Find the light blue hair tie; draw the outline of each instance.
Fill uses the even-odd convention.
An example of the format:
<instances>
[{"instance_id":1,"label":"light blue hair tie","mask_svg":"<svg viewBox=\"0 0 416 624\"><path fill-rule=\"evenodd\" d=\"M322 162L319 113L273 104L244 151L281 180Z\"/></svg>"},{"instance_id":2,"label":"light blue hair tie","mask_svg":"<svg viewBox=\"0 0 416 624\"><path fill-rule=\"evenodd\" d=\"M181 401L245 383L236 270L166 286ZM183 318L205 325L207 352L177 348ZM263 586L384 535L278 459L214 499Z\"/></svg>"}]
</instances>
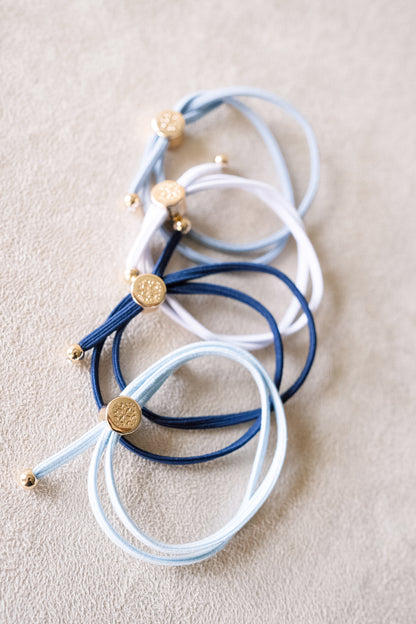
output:
<instances>
[{"instance_id":1,"label":"light blue hair tie","mask_svg":"<svg viewBox=\"0 0 416 624\"><path fill-rule=\"evenodd\" d=\"M272 491L280 474L285 456L287 440L286 420L283 405L276 388L263 366L249 353L241 349L218 342L193 343L170 353L130 383L121 394L107 406L106 421L100 423L87 433L60 452L39 464L33 471L24 471L21 478L22 484L30 490L40 480L90 447L95 445L88 474L88 491L91 508L98 523L107 536L117 545L135 558L155 564L168 565L184 565L198 562L210 557L225 547L230 540L253 516L264 503ZM234 516L218 531L200 540L182 544L166 544L155 540L138 527L129 516L120 499L114 479L113 462L114 452L123 432L130 433L140 424L140 406L144 406L172 373L185 363L202 356L221 356L238 362L250 373L259 391L261 407L260 428L254 460L240 506ZM115 513L131 535L152 552L148 552L126 540L111 523L102 506L97 484L100 461L105 454L105 480L108 496ZM271 407L276 417L277 433L273 457L265 475L261 475L269 440Z\"/></svg>"},{"instance_id":2,"label":"light blue hair tie","mask_svg":"<svg viewBox=\"0 0 416 624\"><path fill-rule=\"evenodd\" d=\"M295 201L292 184L285 160L275 138L264 121L253 112L251 108L236 98L241 97L251 97L271 103L284 111L296 121L304 132L308 145L310 160L310 176L306 192L298 207L299 216L304 216L314 198L319 184L319 155L316 140L311 127L304 117L289 103L268 91L247 87L231 87L227 88L196 92L185 97L175 105L173 111L165 111L165 114L174 111L181 114L186 125L195 122L224 103L238 109L255 128L268 150L277 173L283 195L293 206ZM166 150L169 145L169 140L160 128L156 128L157 134L151 138L145 149L139 170L131 186L129 197L141 195L145 205L149 205L152 180L159 183L165 179L164 160ZM230 244L191 230L189 237L206 247L230 254L246 255L255 252L262 254L253 261L267 264L280 253L288 239L287 230L283 229L266 239L247 245ZM186 257L196 263L213 262L211 258L190 247L183 242L177 249Z\"/></svg>"}]
</instances>

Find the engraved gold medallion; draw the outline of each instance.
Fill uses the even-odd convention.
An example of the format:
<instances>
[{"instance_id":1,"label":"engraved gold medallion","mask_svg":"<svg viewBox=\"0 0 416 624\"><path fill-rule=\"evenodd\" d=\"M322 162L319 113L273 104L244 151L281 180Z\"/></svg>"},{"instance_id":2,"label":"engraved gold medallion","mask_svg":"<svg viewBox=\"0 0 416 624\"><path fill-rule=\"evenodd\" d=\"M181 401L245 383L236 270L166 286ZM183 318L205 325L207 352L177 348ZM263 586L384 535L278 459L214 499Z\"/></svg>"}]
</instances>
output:
<instances>
[{"instance_id":1,"label":"engraved gold medallion","mask_svg":"<svg viewBox=\"0 0 416 624\"><path fill-rule=\"evenodd\" d=\"M106 416L108 424L114 431L123 435L129 434L135 431L138 427L140 425L142 412L141 408L135 400L126 396L119 396L109 402L106 408Z\"/></svg>"},{"instance_id":2,"label":"engraved gold medallion","mask_svg":"<svg viewBox=\"0 0 416 624\"><path fill-rule=\"evenodd\" d=\"M174 180L164 180L153 187L151 191L151 199L156 203L161 204L167 208L170 208L176 205L185 199L186 192L184 187Z\"/></svg>"},{"instance_id":3,"label":"engraved gold medallion","mask_svg":"<svg viewBox=\"0 0 416 624\"><path fill-rule=\"evenodd\" d=\"M166 293L166 286L163 280L155 274L140 274L133 282L131 286L131 293L135 302L143 308L154 308L160 305L164 301Z\"/></svg>"},{"instance_id":4,"label":"engraved gold medallion","mask_svg":"<svg viewBox=\"0 0 416 624\"><path fill-rule=\"evenodd\" d=\"M154 131L160 136L171 140L177 139L184 134L185 126L185 120L183 116L180 112L169 110L164 110L158 114L152 120L151 124Z\"/></svg>"}]
</instances>

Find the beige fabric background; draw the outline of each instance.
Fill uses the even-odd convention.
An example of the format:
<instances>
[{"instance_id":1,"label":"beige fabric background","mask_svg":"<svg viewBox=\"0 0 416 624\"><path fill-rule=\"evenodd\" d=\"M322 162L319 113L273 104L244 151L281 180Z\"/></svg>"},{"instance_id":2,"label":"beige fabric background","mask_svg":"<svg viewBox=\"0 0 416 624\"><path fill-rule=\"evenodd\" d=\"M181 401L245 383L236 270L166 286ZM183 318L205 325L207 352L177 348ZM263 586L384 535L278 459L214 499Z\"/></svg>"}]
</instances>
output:
<instances>
[{"instance_id":1,"label":"beige fabric background","mask_svg":"<svg viewBox=\"0 0 416 624\"><path fill-rule=\"evenodd\" d=\"M416 100L414 67L416 11L412 0L378 1L208 2L3 2L1 23L3 46L2 116L1 413L1 623L326 622L411 623L415 616L415 308L414 281ZM63 357L65 346L98 325L127 289L121 278L124 257L141 220L120 208L119 202L134 172L148 136L151 113L169 106L191 90L238 84L258 85L287 98L306 115L316 132L322 159L321 189L305 223L321 259L326 283L326 297L317 317L320 350L308 383L288 406L289 448L282 476L267 504L223 552L207 563L180 569L155 568L128 558L100 532L89 509L86 486L88 453L45 480L34 494L19 491L14 475L66 445L96 421L87 364L73 368ZM216 528L236 509L254 452L253 443L234 456L204 466L171 468L139 460L121 449L115 463L122 493L136 521L154 535L167 540L192 539ZM218 360L202 360L178 373L155 398L154 405L166 413L192 414L256 405L255 389L239 369ZM242 119L225 108L190 129L185 145L168 159L168 175L177 175L187 166L208 160L218 151L228 151L233 171L274 181L265 152ZM248 197L232 193L197 197L188 206L195 222L209 232L247 241L277 225L267 210ZM124 344L123 363L129 379L169 350L195 339L159 313L135 321ZM182 433L145 426L138 437L150 449L173 453L208 451L235 438L238 432ZM304 141L294 125L265 104L257 107L273 127L292 168L297 196L305 189L308 167ZM260 329L260 319L233 304L193 299L190 308L212 327L223 331ZM265 279L222 279L247 289L280 314L285 301L284 292ZM306 335L287 340L287 381L303 358ZM113 394L107 351L103 373L108 398ZM293 274L293 251L290 247L279 263ZM272 372L272 352L267 350L257 354Z\"/></svg>"}]
</instances>

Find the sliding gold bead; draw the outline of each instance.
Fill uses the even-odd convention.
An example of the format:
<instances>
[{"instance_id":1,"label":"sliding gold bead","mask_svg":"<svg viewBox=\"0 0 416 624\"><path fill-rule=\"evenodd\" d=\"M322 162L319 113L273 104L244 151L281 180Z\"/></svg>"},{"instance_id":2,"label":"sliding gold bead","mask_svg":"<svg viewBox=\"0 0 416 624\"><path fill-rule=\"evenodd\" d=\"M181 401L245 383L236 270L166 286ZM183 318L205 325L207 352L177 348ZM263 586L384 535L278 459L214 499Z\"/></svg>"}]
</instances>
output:
<instances>
[{"instance_id":1,"label":"sliding gold bead","mask_svg":"<svg viewBox=\"0 0 416 624\"><path fill-rule=\"evenodd\" d=\"M107 405L103 405L98 412L98 421L101 422L105 420L106 420L107 416L106 409L107 411Z\"/></svg>"},{"instance_id":2,"label":"sliding gold bead","mask_svg":"<svg viewBox=\"0 0 416 624\"><path fill-rule=\"evenodd\" d=\"M37 486L38 481L33 472L31 469L26 469L20 474L19 478L19 482L20 486L24 489L33 489Z\"/></svg>"},{"instance_id":3,"label":"sliding gold bead","mask_svg":"<svg viewBox=\"0 0 416 624\"><path fill-rule=\"evenodd\" d=\"M214 158L214 163L222 165L228 165L229 159L227 154L221 153L222 154L217 154Z\"/></svg>"},{"instance_id":4,"label":"sliding gold bead","mask_svg":"<svg viewBox=\"0 0 416 624\"><path fill-rule=\"evenodd\" d=\"M166 110L160 113L152 120L151 124L152 128L157 135L169 139L169 148L175 148L179 146L183 139L185 128L185 120L182 114L176 111Z\"/></svg>"},{"instance_id":5,"label":"sliding gold bead","mask_svg":"<svg viewBox=\"0 0 416 624\"><path fill-rule=\"evenodd\" d=\"M140 426L142 412L141 408L137 402L131 398L126 396L119 396L112 400L106 407L106 416L109 426L116 432L125 435L132 433Z\"/></svg>"},{"instance_id":6,"label":"sliding gold bead","mask_svg":"<svg viewBox=\"0 0 416 624\"><path fill-rule=\"evenodd\" d=\"M187 218L179 215L175 217L174 217L172 222L172 226L174 230L180 232L185 235L188 234L191 229L191 221Z\"/></svg>"},{"instance_id":7,"label":"sliding gold bead","mask_svg":"<svg viewBox=\"0 0 416 624\"><path fill-rule=\"evenodd\" d=\"M132 193L124 196L124 204L127 209L131 210L135 210L141 206L141 202L139 197L136 193Z\"/></svg>"},{"instance_id":8,"label":"sliding gold bead","mask_svg":"<svg viewBox=\"0 0 416 624\"><path fill-rule=\"evenodd\" d=\"M134 281L131 286L131 294L134 301L144 309L154 309L164 301L166 293L166 286L163 280L159 276L152 274L140 274Z\"/></svg>"},{"instance_id":9,"label":"sliding gold bead","mask_svg":"<svg viewBox=\"0 0 416 624\"><path fill-rule=\"evenodd\" d=\"M82 348L78 344L74 344L69 347L69 348L66 353L66 357L71 361L76 362L82 360L84 357L84 352Z\"/></svg>"},{"instance_id":10,"label":"sliding gold bead","mask_svg":"<svg viewBox=\"0 0 416 624\"><path fill-rule=\"evenodd\" d=\"M135 268L131 269L126 269L124 272L124 277L125 281L131 284L138 276L139 275L139 271Z\"/></svg>"}]
</instances>

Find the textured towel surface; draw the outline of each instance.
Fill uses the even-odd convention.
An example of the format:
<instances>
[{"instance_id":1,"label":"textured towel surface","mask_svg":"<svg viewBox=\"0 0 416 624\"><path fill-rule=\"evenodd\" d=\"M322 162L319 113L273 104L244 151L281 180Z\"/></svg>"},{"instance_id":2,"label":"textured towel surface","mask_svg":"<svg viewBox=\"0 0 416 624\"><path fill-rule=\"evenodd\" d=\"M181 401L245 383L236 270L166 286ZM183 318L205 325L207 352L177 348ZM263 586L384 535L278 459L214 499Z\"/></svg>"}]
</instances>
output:
<instances>
[{"instance_id":1,"label":"textured towel surface","mask_svg":"<svg viewBox=\"0 0 416 624\"><path fill-rule=\"evenodd\" d=\"M8 624L91 623L253 623L411 623L415 613L415 299L415 225L416 98L414 76L416 5L411 0L394 2L266 2L125 1L21 2L2 2L2 102L1 353L1 514L0 621ZM121 278L124 258L141 220L119 206L148 137L150 117L192 90L243 83L269 89L289 100L306 115L316 132L322 160L321 190L305 222L322 262L326 284L325 301L317 316L320 352L305 388L288 404L289 450L281 480L266 505L224 551L210 561L191 568L171 569L151 567L130 559L110 543L97 526L88 505L86 482L89 452L45 480L34 494L17 488L14 475L64 446L97 421L86 365L72 366L62 357L66 347L99 323L127 290ZM254 442L233 456L205 466L167 467L139 460L120 448L116 460L117 477L126 505L139 525L163 540L193 539L218 527L236 510L255 449ZM181 369L151 403L165 414L197 414L256 405L254 386L236 366L208 358ZM219 152L229 153L232 171L274 181L264 150L240 116L225 107L192 127L182 148L166 158L169 178ZM246 241L269 231L276 223L265 208L239 192L194 196L188 206L194 222L208 233ZM195 339L159 312L136 319L123 342L123 366L128 379L172 349ZM155 451L176 453L206 452L237 437L240 431L198 433L161 430L149 425L139 431L140 443ZM265 104L255 108L272 124L292 169L297 198L306 186L308 168L304 142L295 126ZM260 319L229 301L183 300L210 326L222 331L260 330ZM221 281L246 288L281 315L288 297L267 278L233 277ZM302 362L305 333L287 341L287 381ZM114 395L108 349L102 365L107 399ZM294 273L293 247L276 264ZM272 351L257 354L271 372Z\"/></svg>"}]
</instances>

